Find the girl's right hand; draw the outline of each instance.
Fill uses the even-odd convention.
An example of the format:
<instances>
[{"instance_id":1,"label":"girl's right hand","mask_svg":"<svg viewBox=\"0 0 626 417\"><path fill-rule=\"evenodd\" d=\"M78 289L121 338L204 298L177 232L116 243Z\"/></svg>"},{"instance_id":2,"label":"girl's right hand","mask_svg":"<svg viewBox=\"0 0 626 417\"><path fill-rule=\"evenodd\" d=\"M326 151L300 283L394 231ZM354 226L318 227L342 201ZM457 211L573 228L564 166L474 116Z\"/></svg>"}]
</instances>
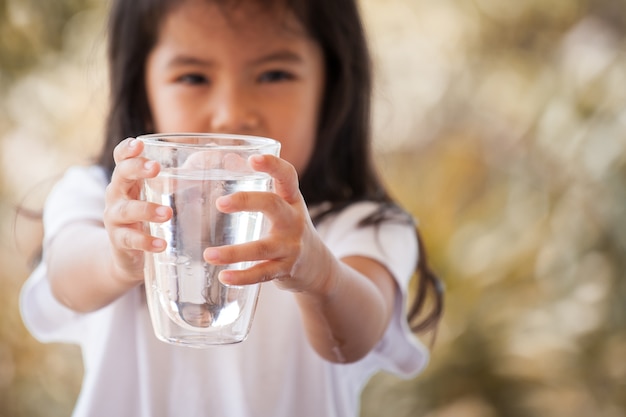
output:
<instances>
[{"instance_id":1,"label":"girl's right hand","mask_svg":"<svg viewBox=\"0 0 626 417\"><path fill-rule=\"evenodd\" d=\"M144 251L155 252L160 252L164 250L166 245L165 241L150 235L144 231L144 222L164 222L170 219L172 215L172 208L139 200L142 185L144 178L153 178L159 173L160 167L158 163L139 156L143 150L143 142L133 138L128 138L117 145L114 151L114 158L116 165L112 174L111 181L106 190L105 199L104 224L110 240L113 258L113 268L117 278L127 282L143 282Z\"/></svg>"}]
</instances>

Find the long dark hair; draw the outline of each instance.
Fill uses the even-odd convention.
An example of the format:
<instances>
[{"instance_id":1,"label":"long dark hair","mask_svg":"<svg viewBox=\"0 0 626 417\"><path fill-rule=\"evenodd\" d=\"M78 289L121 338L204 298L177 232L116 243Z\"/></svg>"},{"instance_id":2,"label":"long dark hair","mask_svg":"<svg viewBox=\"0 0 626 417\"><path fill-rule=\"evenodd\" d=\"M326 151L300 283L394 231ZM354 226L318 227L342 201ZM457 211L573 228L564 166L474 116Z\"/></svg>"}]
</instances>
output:
<instances>
[{"instance_id":1,"label":"long dark hair","mask_svg":"<svg viewBox=\"0 0 626 417\"><path fill-rule=\"evenodd\" d=\"M396 205L386 191L375 169L370 146L370 116L372 77L370 58L356 0L264 0L267 7L279 7L293 12L313 39L319 43L324 53L326 80L315 147L307 168L299 180L302 193L309 206L325 202L330 203L329 209L317 215L314 221L339 210L356 201L370 200L382 203L378 211L361 222L362 226L379 224L384 221L395 220L400 216L405 222L412 222L411 217ZM145 68L147 57L157 40L160 24L169 9L186 0L114 0L110 14L108 49L110 81L110 108L106 128L106 139L98 161L110 174L114 168L113 149L123 139L151 132L152 121L145 88ZM408 319L414 332L434 328L443 313L443 291L439 280L429 267L422 239L416 227L419 246L419 258L416 268L418 283L415 299L409 308ZM431 291L434 295L434 304L428 313L424 312L427 296ZM207 0L229 5L240 0Z\"/></svg>"}]
</instances>

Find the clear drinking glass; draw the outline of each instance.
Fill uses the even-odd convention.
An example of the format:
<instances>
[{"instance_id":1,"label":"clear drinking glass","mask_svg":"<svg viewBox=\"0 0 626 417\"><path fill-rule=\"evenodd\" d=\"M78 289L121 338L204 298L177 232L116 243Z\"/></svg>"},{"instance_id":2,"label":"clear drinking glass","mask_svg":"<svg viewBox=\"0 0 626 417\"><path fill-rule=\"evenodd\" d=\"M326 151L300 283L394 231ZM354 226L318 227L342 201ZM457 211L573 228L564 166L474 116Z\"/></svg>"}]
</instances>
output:
<instances>
[{"instance_id":1,"label":"clear drinking glass","mask_svg":"<svg viewBox=\"0 0 626 417\"><path fill-rule=\"evenodd\" d=\"M248 336L259 293L259 284L242 286L223 285L218 279L218 273L224 269L247 269L255 262L244 262L228 265L211 265L203 260L203 251L208 247L243 243L259 239L264 227L263 213L255 212L220 213L214 205L218 197L240 191L272 191L272 181L270 175L252 170L248 163L248 157L255 154L279 155L280 143L272 139L252 136L217 134L190 134L179 133L146 135L137 138L145 144L142 156L160 163L161 170L157 177L145 180L142 190L142 198L148 201L172 207L173 218L165 223L147 223L150 234L163 239L168 243L164 252L145 254L145 282L148 305L155 334L160 340L185 346L200 347L241 342Z\"/></svg>"}]
</instances>

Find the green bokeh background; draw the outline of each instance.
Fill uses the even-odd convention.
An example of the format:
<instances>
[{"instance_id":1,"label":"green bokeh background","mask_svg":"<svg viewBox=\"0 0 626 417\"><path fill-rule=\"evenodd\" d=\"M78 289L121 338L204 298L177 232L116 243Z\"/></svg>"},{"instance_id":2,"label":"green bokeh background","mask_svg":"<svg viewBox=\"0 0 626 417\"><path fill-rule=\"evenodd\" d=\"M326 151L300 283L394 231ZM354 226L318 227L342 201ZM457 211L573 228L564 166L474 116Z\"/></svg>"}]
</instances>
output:
<instances>
[{"instance_id":1,"label":"green bokeh background","mask_svg":"<svg viewBox=\"0 0 626 417\"><path fill-rule=\"evenodd\" d=\"M374 124L377 163L394 196L418 218L434 266L446 282L446 313L434 343L431 364L423 374L408 382L380 373L364 391L362 417L621 417L626 416L626 54L626 2L622 0L466 0L360 0L376 65ZM85 162L98 151L106 106L105 19L107 2L100 0L0 0L0 283L0 416L68 416L77 397L82 369L77 347L39 344L25 330L18 311L18 296L41 236L41 224L26 211L18 215L16 207L38 210L54 180L71 164Z\"/></svg>"}]
</instances>

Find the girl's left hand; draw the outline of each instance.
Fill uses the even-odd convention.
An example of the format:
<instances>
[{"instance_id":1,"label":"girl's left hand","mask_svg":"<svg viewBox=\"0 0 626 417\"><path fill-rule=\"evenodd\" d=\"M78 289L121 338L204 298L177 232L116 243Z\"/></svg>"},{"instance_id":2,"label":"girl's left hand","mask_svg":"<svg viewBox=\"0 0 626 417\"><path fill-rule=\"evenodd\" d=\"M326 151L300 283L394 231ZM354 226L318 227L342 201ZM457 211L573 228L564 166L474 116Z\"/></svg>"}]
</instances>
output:
<instances>
[{"instance_id":1,"label":"girl's left hand","mask_svg":"<svg viewBox=\"0 0 626 417\"><path fill-rule=\"evenodd\" d=\"M330 274L323 269L329 267L329 253L316 232L303 197L300 192L296 170L293 166L284 160L271 155L252 156L249 163L255 170L267 173L274 178L274 192L239 192L219 198L216 203L217 207L221 212L230 213L241 211L253 211L262 212L270 222L271 226L266 236L259 240L242 244L208 248L204 251L204 258L209 263L219 265L248 261L261 261L249 269L221 271L219 278L223 283L233 285L244 285L272 280L276 280L281 288L294 291L324 294L329 290L325 279Z\"/></svg>"}]
</instances>

